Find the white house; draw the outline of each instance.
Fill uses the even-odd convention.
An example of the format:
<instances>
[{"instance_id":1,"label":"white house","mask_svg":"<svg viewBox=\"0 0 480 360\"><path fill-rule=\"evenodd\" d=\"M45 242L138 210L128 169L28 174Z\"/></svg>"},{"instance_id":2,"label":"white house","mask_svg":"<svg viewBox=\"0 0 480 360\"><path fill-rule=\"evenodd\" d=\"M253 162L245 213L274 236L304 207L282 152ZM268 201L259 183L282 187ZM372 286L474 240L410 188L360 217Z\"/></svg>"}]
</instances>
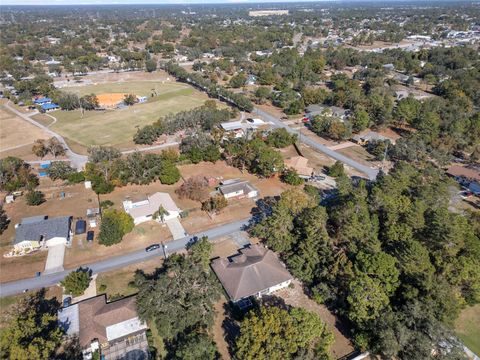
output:
<instances>
[{"instance_id":1,"label":"white house","mask_svg":"<svg viewBox=\"0 0 480 360\"><path fill-rule=\"evenodd\" d=\"M71 232L71 222L72 218L67 216L49 219L44 215L21 219L21 223L16 225L16 234L13 243L15 249L19 251L38 248L44 244L47 248L55 245L66 244L70 240Z\"/></svg>"},{"instance_id":2,"label":"white house","mask_svg":"<svg viewBox=\"0 0 480 360\"><path fill-rule=\"evenodd\" d=\"M136 199L127 199L123 202L123 206L126 212L131 215L134 220L135 225L148 221L153 220L153 214L162 206L169 214L165 214L163 220L165 221L179 217L181 211L168 193L158 192L154 194ZM160 221L162 220L158 219L156 220Z\"/></svg>"},{"instance_id":3,"label":"white house","mask_svg":"<svg viewBox=\"0 0 480 360\"><path fill-rule=\"evenodd\" d=\"M227 199L236 198L253 198L258 196L258 190L247 181L243 181L238 179L225 180L221 185L220 185L218 189L223 196Z\"/></svg>"}]
</instances>

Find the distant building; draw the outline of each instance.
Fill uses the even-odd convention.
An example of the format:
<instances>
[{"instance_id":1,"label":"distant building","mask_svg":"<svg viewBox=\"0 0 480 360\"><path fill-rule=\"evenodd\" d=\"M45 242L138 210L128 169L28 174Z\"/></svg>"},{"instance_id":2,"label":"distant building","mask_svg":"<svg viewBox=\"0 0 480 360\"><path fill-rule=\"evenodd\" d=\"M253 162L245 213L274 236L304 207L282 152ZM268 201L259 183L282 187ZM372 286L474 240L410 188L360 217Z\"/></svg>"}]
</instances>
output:
<instances>
[{"instance_id":1,"label":"distant building","mask_svg":"<svg viewBox=\"0 0 480 360\"><path fill-rule=\"evenodd\" d=\"M180 215L181 210L177 206L171 197L168 193L158 192L150 196L145 196L135 199L128 199L123 202L123 206L126 212L132 216L136 225L144 222L153 220L153 215L161 206L169 213L164 216L165 221L176 218Z\"/></svg>"},{"instance_id":2,"label":"distant building","mask_svg":"<svg viewBox=\"0 0 480 360\"><path fill-rule=\"evenodd\" d=\"M245 85L255 85L257 81L257 77L254 75L250 75L252 74L248 75L246 81L245 80Z\"/></svg>"},{"instance_id":3,"label":"distant building","mask_svg":"<svg viewBox=\"0 0 480 360\"><path fill-rule=\"evenodd\" d=\"M306 116L310 119L316 116L321 115L336 117L344 121L349 115L349 110L335 106L327 106L314 104L308 106L306 110Z\"/></svg>"},{"instance_id":4,"label":"distant building","mask_svg":"<svg viewBox=\"0 0 480 360\"><path fill-rule=\"evenodd\" d=\"M52 99L47 97L42 97L44 98L39 98L34 100L34 104L39 105L50 104L52 101Z\"/></svg>"},{"instance_id":5,"label":"distant building","mask_svg":"<svg viewBox=\"0 0 480 360\"><path fill-rule=\"evenodd\" d=\"M97 351L99 359L109 360L124 359L148 359L148 343L146 333L148 328L145 322L139 319L136 309L135 297L129 297L107 303L106 294L97 296L63 308L58 313L59 326L63 328L68 337L78 337L79 344L83 354L83 359L91 359Z\"/></svg>"},{"instance_id":6,"label":"distant building","mask_svg":"<svg viewBox=\"0 0 480 360\"><path fill-rule=\"evenodd\" d=\"M373 141L382 141L389 140L393 145L395 142L395 140L382 135L378 133L373 131L368 130L361 133L357 134L352 137L352 140L356 143L360 145L365 145Z\"/></svg>"},{"instance_id":7,"label":"distant building","mask_svg":"<svg viewBox=\"0 0 480 360\"><path fill-rule=\"evenodd\" d=\"M241 250L239 254L230 258L219 258L212 261L211 266L229 297L231 301L236 302L251 296L259 297L270 294L288 286L293 278L282 263L280 261L275 253L260 245L250 245L250 247Z\"/></svg>"},{"instance_id":8,"label":"distant building","mask_svg":"<svg viewBox=\"0 0 480 360\"><path fill-rule=\"evenodd\" d=\"M41 109L46 112L47 112L59 109L60 108L58 104L54 103L46 103L41 105Z\"/></svg>"},{"instance_id":9,"label":"distant building","mask_svg":"<svg viewBox=\"0 0 480 360\"><path fill-rule=\"evenodd\" d=\"M289 10L255 10L253 11L249 11L249 16L253 17L268 16L272 16L287 15L289 14Z\"/></svg>"},{"instance_id":10,"label":"distant building","mask_svg":"<svg viewBox=\"0 0 480 360\"><path fill-rule=\"evenodd\" d=\"M15 238L13 242L13 246L17 251L38 249L39 247L44 246L48 247L67 243L70 239L71 235L71 222L72 218L67 216L53 218L49 219L46 215L39 215L41 216L30 217L22 219L21 223L15 226L16 231Z\"/></svg>"},{"instance_id":11,"label":"distant building","mask_svg":"<svg viewBox=\"0 0 480 360\"><path fill-rule=\"evenodd\" d=\"M227 180L222 182L218 189L221 194L227 199L236 198L253 198L258 196L258 190L247 181L243 181L238 179Z\"/></svg>"},{"instance_id":12,"label":"distant building","mask_svg":"<svg viewBox=\"0 0 480 360\"><path fill-rule=\"evenodd\" d=\"M226 138L230 137L239 138L244 137L248 130L256 131L260 127L267 124L262 120L257 118L249 118L246 120L234 121L221 123L220 126L227 134Z\"/></svg>"}]
</instances>

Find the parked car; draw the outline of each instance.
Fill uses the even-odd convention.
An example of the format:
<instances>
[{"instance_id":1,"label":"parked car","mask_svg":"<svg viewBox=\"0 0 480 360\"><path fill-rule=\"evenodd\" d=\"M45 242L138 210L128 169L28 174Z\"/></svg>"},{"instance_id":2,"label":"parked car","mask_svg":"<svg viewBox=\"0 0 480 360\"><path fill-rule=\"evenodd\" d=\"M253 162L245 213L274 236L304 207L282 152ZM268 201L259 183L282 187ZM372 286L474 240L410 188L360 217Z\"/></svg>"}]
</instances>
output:
<instances>
[{"instance_id":1,"label":"parked car","mask_svg":"<svg viewBox=\"0 0 480 360\"><path fill-rule=\"evenodd\" d=\"M67 307L71 305L71 300L73 299L69 296L70 297L66 297L63 301L63 307Z\"/></svg>"},{"instance_id":2,"label":"parked car","mask_svg":"<svg viewBox=\"0 0 480 360\"><path fill-rule=\"evenodd\" d=\"M150 252L156 250L160 248L160 244L153 244L149 246L145 249L146 252Z\"/></svg>"},{"instance_id":3,"label":"parked car","mask_svg":"<svg viewBox=\"0 0 480 360\"><path fill-rule=\"evenodd\" d=\"M87 234L86 239L88 242L92 242L94 239L94 231L88 231Z\"/></svg>"},{"instance_id":4,"label":"parked car","mask_svg":"<svg viewBox=\"0 0 480 360\"><path fill-rule=\"evenodd\" d=\"M40 277L41 276L41 272L39 271L35 273L35 275L36 277Z\"/></svg>"}]
</instances>

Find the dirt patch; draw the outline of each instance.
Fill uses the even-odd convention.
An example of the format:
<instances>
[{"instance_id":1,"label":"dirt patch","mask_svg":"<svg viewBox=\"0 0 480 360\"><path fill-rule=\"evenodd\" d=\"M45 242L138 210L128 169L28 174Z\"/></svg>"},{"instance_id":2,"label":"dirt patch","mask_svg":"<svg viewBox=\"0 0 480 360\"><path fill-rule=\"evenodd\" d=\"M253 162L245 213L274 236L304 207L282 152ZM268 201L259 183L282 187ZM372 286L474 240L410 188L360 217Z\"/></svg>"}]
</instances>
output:
<instances>
[{"instance_id":1,"label":"dirt patch","mask_svg":"<svg viewBox=\"0 0 480 360\"><path fill-rule=\"evenodd\" d=\"M31 145L37 139L45 139L49 138L48 134L39 128L29 123L28 122L12 113L3 106L0 106L0 152L11 150L27 145Z\"/></svg>"},{"instance_id":2,"label":"dirt patch","mask_svg":"<svg viewBox=\"0 0 480 360\"><path fill-rule=\"evenodd\" d=\"M296 280L293 281L294 287L292 288L288 288L278 291L275 295L283 299L288 306L300 307L313 312L319 315L321 319L325 322L334 335L335 341L331 348L332 355L337 359L350 353L354 350L352 343L344 334L346 330L339 321L325 306L318 304L309 298L304 292L301 283Z\"/></svg>"}]
</instances>

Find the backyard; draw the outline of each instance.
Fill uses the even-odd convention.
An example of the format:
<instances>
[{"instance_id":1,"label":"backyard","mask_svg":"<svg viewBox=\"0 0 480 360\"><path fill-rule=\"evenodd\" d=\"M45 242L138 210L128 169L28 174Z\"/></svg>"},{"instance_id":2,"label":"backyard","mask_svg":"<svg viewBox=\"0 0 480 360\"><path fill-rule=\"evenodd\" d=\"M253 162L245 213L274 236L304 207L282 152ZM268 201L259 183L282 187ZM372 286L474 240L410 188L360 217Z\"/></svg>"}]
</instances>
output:
<instances>
[{"instance_id":1,"label":"backyard","mask_svg":"<svg viewBox=\"0 0 480 360\"><path fill-rule=\"evenodd\" d=\"M471 306L464 309L461 313L455 324L455 331L457 335L469 349L479 356L480 352L480 304L476 304L478 305Z\"/></svg>"}]
</instances>

